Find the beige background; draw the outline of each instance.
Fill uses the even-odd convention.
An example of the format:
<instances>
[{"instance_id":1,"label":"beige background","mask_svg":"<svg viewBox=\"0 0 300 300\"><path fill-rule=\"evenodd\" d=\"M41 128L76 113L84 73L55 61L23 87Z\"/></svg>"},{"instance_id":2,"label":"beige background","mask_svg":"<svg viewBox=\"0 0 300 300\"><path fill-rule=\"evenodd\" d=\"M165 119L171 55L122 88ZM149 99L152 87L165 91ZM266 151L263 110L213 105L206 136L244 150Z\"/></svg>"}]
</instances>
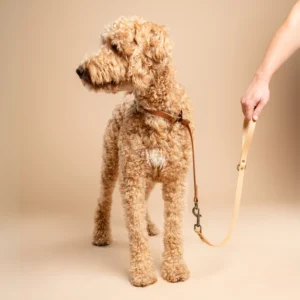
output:
<instances>
[{"instance_id":1,"label":"beige background","mask_svg":"<svg viewBox=\"0 0 300 300\"><path fill-rule=\"evenodd\" d=\"M104 26L121 15L139 15L149 20L168 26L175 45L174 58L180 80L186 87L195 107L197 163L203 219L207 234L217 241L225 233L234 195L236 175L235 167L239 157L242 116L239 101L261 60L272 35L290 10L294 0L274 1L270 0L174 1L153 0L148 2L135 0L106 2L98 0L72 1L58 0L48 1L2 1L0 5L1 55L0 89L1 113L1 190L0 199L3 260L2 299L15 299L22 294L22 299L95 299L104 296L109 299L118 299L120 295L110 293L117 290L132 298L174 297L203 297L207 299L278 299L285 298L296 299L300 293L297 284L300 273L299 251L300 177L300 122L300 60L299 53L289 60L276 75L271 84L271 101L258 124L253 146L249 158L239 226L230 245L220 250L212 250L199 243L192 231L194 220L190 212L192 196L191 173L189 177L190 187L187 196L186 225L185 229L186 259L192 272L192 278L186 283L171 286L160 279L156 285L145 290L134 289L128 284L126 270L128 263L127 238L123 223L120 196L116 190L113 211L114 244L107 249L97 249L90 246L93 213L99 188L102 137L105 125L115 105L121 101L122 95L93 94L84 89L75 73L75 69L86 53L92 53L98 49L100 33ZM159 186L151 196L150 207L153 218L162 229L162 204ZM156 268L160 269L161 235L152 239ZM14 283L17 276L23 283L17 288Z\"/></svg>"},{"instance_id":2,"label":"beige background","mask_svg":"<svg viewBox=\"0 0 300 300\"><path fill-rule=\"evenodd\" d=\"M298 189L298 198L300 200L300 158L298 157L297 156L298 162L298 185L297 183ZM300 150L300 122L298 117L298 154ZM300 80L300 56L298 53L298 82L299 84ZM299 101L300 97L300 85L298 84L298 91L297 98ZM300 112L300 101L297 102L298 106L298 112ZM298 199L298 202L299 204L299 201Z\"/></svg>"}]
</instances>

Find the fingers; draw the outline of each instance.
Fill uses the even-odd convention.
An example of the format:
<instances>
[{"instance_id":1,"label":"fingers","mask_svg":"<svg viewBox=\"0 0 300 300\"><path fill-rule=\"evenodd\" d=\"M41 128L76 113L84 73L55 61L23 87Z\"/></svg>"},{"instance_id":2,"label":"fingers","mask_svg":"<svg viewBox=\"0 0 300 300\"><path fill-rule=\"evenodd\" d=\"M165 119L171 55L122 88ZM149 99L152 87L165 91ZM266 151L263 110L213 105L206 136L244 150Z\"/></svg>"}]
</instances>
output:
<instances>
[{"instance_id":1,"label":"fingers","mask_svg":"<svg viewBox=\"0 0 300 300\"><path fill-rule=\"evenodd\" d=\"M263 99L258 103L258 104L255 109L252 116L253 121L257 121L262 112L264 108L267 103L267 101Z\"/></svg>"},{"instance_id":2,"label":"fingers","mask_svg":"<svg viewBox=\"0 0 300 300\"><path fill-rule=\"evenodd\" d=\"M244 115L247 120L250 120L257 121L269 99L270 95L269 86L269 82L265 80L262 80L257 76L253 78L253 79L246 92L242 98L241 101L242 108Z\"/></svg>"},{"instance_id":3,"label":"fingers","mask_svg":"<svg viewBox=\"0 0 300 300\"><path fill-rule=\"evenodd\" d=\"M250 102L245 98L242 98L241 100L242 110L244 115L247 120L251 120L254 112L255 106L256 105Z\"/></svg>"}]
</instances>

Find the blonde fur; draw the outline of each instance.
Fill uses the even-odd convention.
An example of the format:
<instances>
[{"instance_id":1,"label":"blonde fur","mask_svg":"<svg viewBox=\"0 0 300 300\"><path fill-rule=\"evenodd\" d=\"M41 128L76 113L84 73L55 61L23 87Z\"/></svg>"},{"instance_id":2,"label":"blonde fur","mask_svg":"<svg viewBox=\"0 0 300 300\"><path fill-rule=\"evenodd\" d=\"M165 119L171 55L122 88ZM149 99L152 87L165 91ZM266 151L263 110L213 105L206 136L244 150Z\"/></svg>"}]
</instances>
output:
<instances>
[{"instance_id":1,"label":"blonde fur","mask_svg":"<svg viewBox=\"0 0 300 300\"><path fill-rule=\"evenodd\" d=\"M182 230L185 187L184 183L191 157L191 147L187 129L179 123L172 124L164 119L147 113L144 108L162 110L176 116L183 109L184 117L191 120L191 109L189 100L184 89L177 80L171 57L172 45L165 27L149 22L137 17L128 18L122 17L107 27L102 35L102 47L98 53L84 61L80 66L84 72L82 83L91 90L115 93L123 90L130 94L114 111L105 131L103 145L103 160L101 174L101 191L95 216L95 223L93 243L99 246L111 244L111 234L110 217L113 192L117 178L119 178L127 228L129 236L130 256L130 280L134 286L146 286L156 282L148 235L155 235L159 232L148 215L146 202L155 183L162 183L162 193L165 206L164 239L164 247L162 267L162 277L169 282L185 281L189 276L189 271L183 260L183 243Z\"/></svg>"}]
</instances>

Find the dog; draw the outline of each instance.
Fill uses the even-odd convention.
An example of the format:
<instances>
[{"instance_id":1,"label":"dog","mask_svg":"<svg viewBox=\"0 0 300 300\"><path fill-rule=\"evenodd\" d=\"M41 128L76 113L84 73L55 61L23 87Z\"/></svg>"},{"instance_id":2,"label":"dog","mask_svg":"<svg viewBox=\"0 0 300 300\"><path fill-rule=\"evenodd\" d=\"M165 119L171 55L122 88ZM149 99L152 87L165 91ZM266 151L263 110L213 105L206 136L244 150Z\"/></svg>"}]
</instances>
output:
<instances>
[{"instance_id":1,"label":"dog","mask_svg":"<svg viewBox=\"0 0 300 300\"><path fill-rule=\"evenodd\" d=\"M161 182L164 205L164 248L161 275L168 282L184 281L189 278L190 272L183 259L183 235L182 231L186 177L191 159L191 144L187 129L178 122L174 123L155 115L148 113L147 109L163 111L175 116L182 110L185 118L192 121L192 113L191 104L183 86L178 82L172 60L172 44L165 26L155 24L138 17L121 17L112 24L106 27L101 37L102 44L99 52L81 63L76 71L83 84L90 90L111 93L124 92L128 95L123 102L116 107L105 131L103 143L103 156L101 172L101 191L96 211L93 238L93 244L97 246L106 246L112 242L110 218L113 192L117 178L119 179L120 188L129 238L130 256L129 278L132 285L144 287L157 282L149 245L149 236L158 234L158 229L152 222L147 211L147 200L155 184Z\"/></svg>"}]
</instances>

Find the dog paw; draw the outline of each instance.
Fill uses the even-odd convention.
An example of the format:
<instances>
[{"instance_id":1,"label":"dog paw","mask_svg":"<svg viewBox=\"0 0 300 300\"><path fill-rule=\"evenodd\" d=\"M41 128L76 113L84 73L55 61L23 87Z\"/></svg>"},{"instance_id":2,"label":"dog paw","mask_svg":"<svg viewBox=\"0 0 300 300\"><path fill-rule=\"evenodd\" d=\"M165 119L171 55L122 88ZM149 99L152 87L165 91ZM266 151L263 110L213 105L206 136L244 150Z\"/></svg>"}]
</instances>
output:
<instances>
[{"instance_id":1,"label":"dog paw","mask_svg":"<svg viewBox=\"0 0 300 300\"><path fill-rule=\"evenodd\" d=\"M130 280L132 285L138 287L145 287L155 283L157 281L157 277L153 274L143 274L145 275L141 275L135 276L137 275L131 276Z\"/></svg>"},{"instance_id":2,"label":"dog paw","mask_svg":"<svg viewBox=\"0 0 300 300\"><path fill-rule=\"evenodd\" d=\"M107 245L111 244L112 240L110 232L105 232L95 231L93 237L92 244L96 246L109 246Z\"/></svg>"},{"instance_id":3,"label":"dog paw","mask_svg":"<svg viewBox=\"0 0 300 300\"><path fill-rule=\"evenodd\" d=\"M136 269L135 271L131 271L130 274L130 281L133 286L140 287L145 287L155 283L157 281L157 277L156 276L152 270L148 272L144 271L139 270L141 269Z\"/></svg>"},{"instance_id":4,"label":"dog paw","mask_svg":"<svg viewBox=\"0 0 300 300\"><path fill-rule=\"evenodd\" d=\"M151 223L152 224L148 224L147 227L148 235L151 236L155 236L159 234L159 230L157 226L155 224Z\"/></svg>"},{"instance_id":5,"label":"dog paw","mask_svg":"<svg viewBox=\"0 0 300 300\"><path fill-rule=\"evenodd\" d=\"M175 262L171 264L169 263L163 263L162 270L162 275L163 279L167 281L172 283L185 281L186 280L189 278L190 274L190 272L188 268L184 262Z\"/></svg>"}]
</instances>

